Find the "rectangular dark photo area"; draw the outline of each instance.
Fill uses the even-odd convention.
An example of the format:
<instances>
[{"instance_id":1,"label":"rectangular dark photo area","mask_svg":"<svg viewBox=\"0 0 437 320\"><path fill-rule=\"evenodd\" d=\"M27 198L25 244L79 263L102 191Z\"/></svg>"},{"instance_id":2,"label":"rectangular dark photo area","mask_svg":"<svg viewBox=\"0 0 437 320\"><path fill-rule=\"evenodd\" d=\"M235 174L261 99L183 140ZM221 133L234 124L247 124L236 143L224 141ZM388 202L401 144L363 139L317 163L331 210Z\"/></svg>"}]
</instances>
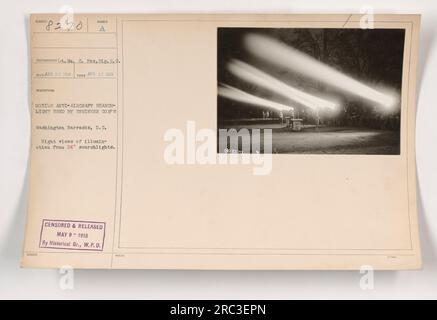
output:
<instances>
[{"instance_id":1,"label":"rectangular dark photo area","mask_svg":"<svg viewBox=\"0 0 437 320\"><path fill-rule=\"evenodd\" d=\"M400 29L264 28L218 28L218 43L217 78L218 83L217 112L217 147L219 153L329 154L400 155L401 96L405 31Z\"/></svg>"}]
</instances>

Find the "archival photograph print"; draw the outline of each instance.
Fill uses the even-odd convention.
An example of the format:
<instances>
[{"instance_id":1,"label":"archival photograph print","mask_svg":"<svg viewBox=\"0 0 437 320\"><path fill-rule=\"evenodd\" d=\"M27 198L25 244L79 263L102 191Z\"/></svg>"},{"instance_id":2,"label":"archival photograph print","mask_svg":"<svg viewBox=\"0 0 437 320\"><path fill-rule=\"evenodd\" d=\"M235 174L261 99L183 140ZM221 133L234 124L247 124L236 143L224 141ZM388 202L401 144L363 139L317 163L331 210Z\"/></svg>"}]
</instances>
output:
<instances>
[{"instance_id":1,"label":"archival photograph print","mask_svg":"<svg viewBox=\"0 0 437 320\"><path fill-rule=\"evenodd\" d=\"M218 86L217 109L218 153L268 152L282 154L345 154L400 155L401 94L405 31L401 29L265 28L218 28L217 74ZM270 131L271 145L270 149L244 148L245 134L258 134ZM229 148L228 143L219 143L223 137L229 142L232 135L238 138L237 148Z\"/></svg>"}]
</instances>

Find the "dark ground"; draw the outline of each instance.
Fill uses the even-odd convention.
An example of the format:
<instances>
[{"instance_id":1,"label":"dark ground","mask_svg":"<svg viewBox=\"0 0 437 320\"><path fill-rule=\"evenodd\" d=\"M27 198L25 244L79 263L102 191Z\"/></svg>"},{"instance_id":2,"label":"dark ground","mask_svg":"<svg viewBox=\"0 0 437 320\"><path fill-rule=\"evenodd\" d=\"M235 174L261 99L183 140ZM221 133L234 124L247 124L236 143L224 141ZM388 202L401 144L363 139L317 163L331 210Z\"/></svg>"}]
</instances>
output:
<instances>
[{"instance_id":1,"label":"dark ground","mask_svg":"<svg viewBox=\"0 0 437 320\"><path fill-rule=\"evenodd\" d=\"M299 132L292 132L282 129L273 129L273 153L306 153L329 154L400 154L399 131L367 129L345 128L337 128L327 127L329 128L309 129Z\"/></svg>"},{"instance_id":2,"label":"dark ground","mask_svg":"<svg viewBox=\"0 0 437 320\"><path fill-rule=\"evenodd\" d=\"M307 128L299 132L293 132L288 129L270 125L265 127L273 128L272 153L322 154L362 154L385 155L393 155L400 154L400 131L370 129L366 128L338 127L329 127Z\"/></svg>"}]
</instances>

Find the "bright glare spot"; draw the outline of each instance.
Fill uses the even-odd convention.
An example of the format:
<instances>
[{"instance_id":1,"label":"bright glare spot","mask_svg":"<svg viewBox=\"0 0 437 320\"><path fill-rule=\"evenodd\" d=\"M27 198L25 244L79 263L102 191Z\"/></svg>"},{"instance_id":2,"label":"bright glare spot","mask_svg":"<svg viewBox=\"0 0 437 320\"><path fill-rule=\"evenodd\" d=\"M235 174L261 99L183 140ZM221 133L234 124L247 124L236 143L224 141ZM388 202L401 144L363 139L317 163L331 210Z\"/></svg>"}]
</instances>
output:
<instances>
[{"instance_id":1,"label":"bright glare spot","mask_svg":"<svg viewBox=\"0 0 437 320\"><path fill-rule=\"evenodd\" d=\"M277 93L314 110L326 108L333 110L337 110L337 105L330 101L309 94L291 86L248 64L238 60L232 60L227 66L228 70L233 74L246 81Z\"/></svg>"},{"instance_id":2,"label":"bright glare spot","mask_svg":"<svg viewBox=\"0 0 437 320\"><path fill-rule=\"evenodd\" d=\"M256 34L249 34L244 38L244 43L247 50L257 57L268 61L281 67L289 70L318 80L324 83L335 87L352 94L379 104L387 108L391 108L398 102L394 96L382 93L358 81L319 61L314 58L270 37Z\"/></svg>"},{"instance_id":3,"label":"bright glare spot","mask_svg":"<svg viewBox=\"0 0 437 320\"><path fill-rule=\"evenodd\" d=\"M261 107L265 107L274 109L278 111L292 111L293 109L292 107L288 106L275 102L262 98L253 95L228 85L223 85L218 88L218 94L223 97L231 99L237 101Z\"/></svg>"}]
</instances>

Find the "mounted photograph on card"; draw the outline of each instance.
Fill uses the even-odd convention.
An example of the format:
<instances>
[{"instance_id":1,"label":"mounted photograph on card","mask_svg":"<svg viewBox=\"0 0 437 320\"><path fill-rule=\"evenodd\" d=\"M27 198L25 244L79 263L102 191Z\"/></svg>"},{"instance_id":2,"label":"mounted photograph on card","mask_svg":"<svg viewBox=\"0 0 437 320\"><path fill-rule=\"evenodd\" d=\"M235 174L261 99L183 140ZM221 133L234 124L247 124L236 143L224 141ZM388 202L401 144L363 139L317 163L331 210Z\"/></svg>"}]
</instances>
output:
<instances>
[{"instance_id":1,"label":"mounted photograph on card","mask_svg":"<svg viewBox=\"0 0 437 320\"><path fill-rule=\"evenodd\" d=\"M218 153L250 153L259 151L247 143L252 134L259 131L272 130L271 153L298 153L400 155L400 131L402 76L404 56L405 29L282 28L227 28L218 28L217 35L218 60L217 64L218 84L217 116L218 138Z\"/></svg>"},{"instance_id":2,"label":"mounted photograph on card","mask_svg":"<svg viewBox=\"0 0 437 320\"><path fill-rule=\"evenodd\" d=\"M387 270L416 269L422 266L417 218L415 153L416 77L420 22L419 15L375 15L372 27L362 24L363 15L345 14L299 15L253 14L233 15L77 14L66 23L63 14L35 14L30 16L32 142L30 152L28 213L22 262L23 267L58 267L68 265L74 268L246 270L359 270L364 266Z\"/></svg>"}]
</instances>

